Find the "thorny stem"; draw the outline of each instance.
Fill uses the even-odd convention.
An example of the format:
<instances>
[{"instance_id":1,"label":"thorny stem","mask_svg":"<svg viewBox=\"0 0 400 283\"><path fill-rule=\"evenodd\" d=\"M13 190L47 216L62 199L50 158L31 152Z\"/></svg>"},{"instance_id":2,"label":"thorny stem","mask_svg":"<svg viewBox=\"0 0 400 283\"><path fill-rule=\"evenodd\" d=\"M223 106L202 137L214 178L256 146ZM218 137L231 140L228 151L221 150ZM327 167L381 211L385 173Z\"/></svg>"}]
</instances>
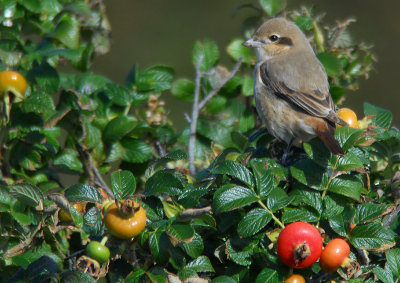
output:
<instances>
[{"instance_id":1,"label":"thorny stem","mask_svg":"<svg viewBox=\"0 0 400 283\"><path fill-rule=\"evenodd\" d=\"M258 202L266 211L267 209L267 212L271 215L273 220L280 226L282 227L280 228L285 228L285 225L274 215L272 211L268 209L266 205L260 200L258 200Z\"/></svg>"},{"instance_id":2,"label":"thorny stem","mask_svg":"<svg viewBox=\"0 0 400 283\"><path fill-rule=\"evenodd\" d=\"M198 61L196 65L196 70L195 85L194 98L191 118L189 120L186 116L186 120L190 121L190 134L188 147L189 169L191 175L194 176L196 172L195 171L194 159L196 134L197 122L200 110L213 98L228 81L232 79L240 67L242 62L242 58L240 58L232 70L229 75L222 79L218 85L212 90L199 102L200 94L200 83L202 75L200 68L202 61L204 56L200 56Z\"/></svg>"}]
</instances>

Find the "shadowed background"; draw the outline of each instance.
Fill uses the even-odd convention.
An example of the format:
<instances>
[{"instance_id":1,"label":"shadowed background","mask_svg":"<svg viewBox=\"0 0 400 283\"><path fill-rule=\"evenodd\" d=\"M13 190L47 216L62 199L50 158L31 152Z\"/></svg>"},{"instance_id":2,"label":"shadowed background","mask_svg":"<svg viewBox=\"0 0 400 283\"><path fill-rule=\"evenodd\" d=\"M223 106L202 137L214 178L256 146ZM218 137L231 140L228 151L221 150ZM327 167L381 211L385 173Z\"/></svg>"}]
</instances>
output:
<instances>
[{"instance_id":1,"label":"shadowed background","mask_svg":"<svg viewBox=\"0 0 400 283\"><path fill-rule=\"evenodd\" d=\"M220 64L232 66L232 63L225 51L228 42L234 37L241 37L241 23L247 16L256 14L253 9L242 9L235 16L231 15L236 6L242 3L257 3L257 1L219 0L193 0L189 1L177 0L148 0L144 1L122 0L105 0L107 11L112 28L112 39L111 52L95 59L94 70L103 74L117 82L122 83L134 63L139 63L139 70L154 64L166 64L175 67L175 78L183 77L194 78L194 69L191 62L191 51L195 40L210 39L215 40L220 49L221 57ZM400 19L397 14L400 9L400 1L352 0L353 1L341 0L300 1L288 0L288 8L298 8L302 5L314 5L316 14L327 12L323 23L328 24L334 24L336 20L343 20L349 17L355 17L358 21L350 25L350 31L356 41L363 41L374 46L373 52L378 60L374 65L375 69L371 72L369 80L361 79L359 91L346 91L346 99L342 106L350 107L355 110L359 118L363 117L362 103L366 101L392 111L395 125L400 127L400 115L396 112L400 105L400 95L398 88L400 77L398 68L400 64L399 48L400 44ZM183 112L190 112L190 104L178 101L169 96L164 96L171 117L177 127L185 126Z\"/></svg>"}]
</instances>

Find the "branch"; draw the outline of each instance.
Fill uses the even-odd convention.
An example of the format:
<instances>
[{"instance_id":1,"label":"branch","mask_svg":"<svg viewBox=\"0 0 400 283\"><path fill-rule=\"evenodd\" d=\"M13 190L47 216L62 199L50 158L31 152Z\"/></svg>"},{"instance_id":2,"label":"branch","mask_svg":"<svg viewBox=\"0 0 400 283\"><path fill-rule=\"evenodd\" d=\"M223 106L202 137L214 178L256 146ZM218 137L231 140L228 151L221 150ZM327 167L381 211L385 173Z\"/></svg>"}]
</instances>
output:
<instances>
[{"instance_id":1,"label":"branch","mask_svg":"<svg viewBox=\"0 0 400 283\"><path fill-rule=\"evenodd\" d=\"M196 172L195 171L194 159L195 149L196 130L197 126L197 122L199 111L199 106L200 86L200 82L202 74L200 69L202 61L204 57L205 56L201 55L198 60L196 67L195 89L194 94L194 98L191 119L190 128L190 132L188 148L189 170L191 175L194 176Z\"/></svg>"},{"instance_id":2,"label":"branch","mask_svg":"<svg viewBox=\"0 0 400 283\"><path fill-rule=\"evenodd\" d=\"M195 171L194 160L195 144L197 123L199 112L221 89L228 81L232 79L240 67L242 62L242 58L240 58L234 67L229 75L222 79L218 85L212 90L199 102L200 92L200 82L202 74L200 70L201 63L203 59L203 56L200 56L199 60L196 66L195 88L193 105L192 114L190 120L190 133L188 149L189 163L189 170L191 175L194 176L196 172Z\"/></svg>"},{"instance_id":3,"label":"branch","mask_svg":"<svg viewBox=\"0 0 400 283\"><path fill-rule=\"evenodd\" d=\"M242 58L240 58L232 70L230 74L220 81L219 85L215 87L212 91L210 91L208 95L203 99L201 101L199 104L199 110L203 108L220 90L229 80L231 80L236 73L239 69L241 65L242 61Z\"/></svg>"}]
</instances>

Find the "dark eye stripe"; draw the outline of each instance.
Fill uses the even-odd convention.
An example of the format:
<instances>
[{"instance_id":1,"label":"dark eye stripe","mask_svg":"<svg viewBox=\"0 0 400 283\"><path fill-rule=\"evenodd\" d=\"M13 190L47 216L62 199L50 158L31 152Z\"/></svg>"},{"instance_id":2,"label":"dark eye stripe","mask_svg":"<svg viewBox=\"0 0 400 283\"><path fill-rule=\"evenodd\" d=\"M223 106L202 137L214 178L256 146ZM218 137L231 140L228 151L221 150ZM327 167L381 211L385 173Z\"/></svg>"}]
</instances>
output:
<instances>
[{"instance_id":1,"label":"dark eye stripe","mask_svg":"<svg viewBox=\"0 0 400 283\"><path fill-rule=\"evenodd\" d=\"M291 39L287 37L282 37L280 38L278 43L281 44L291 46L293 45L293 43Z\"/></svg>"}]
</instances>

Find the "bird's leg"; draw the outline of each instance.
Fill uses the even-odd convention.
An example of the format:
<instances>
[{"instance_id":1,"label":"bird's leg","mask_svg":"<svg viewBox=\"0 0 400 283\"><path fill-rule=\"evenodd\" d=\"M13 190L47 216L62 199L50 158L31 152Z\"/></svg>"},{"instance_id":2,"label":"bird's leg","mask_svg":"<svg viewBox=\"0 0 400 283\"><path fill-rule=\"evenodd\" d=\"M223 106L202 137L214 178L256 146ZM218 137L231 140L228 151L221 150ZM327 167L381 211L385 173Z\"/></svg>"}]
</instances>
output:
<instances>
[{"instance_id":1,"label":"bird's leg","mask_svg":"<svg viewBox=\"0 0 400 283\"><path fill-rule=\"evenodd\" d=\"M286 161L289 155L291 147L294 141L294 138L292 138L284 151L281 161L281 163L283 166L287 166Z\"/></svg>"}]
</instances>

